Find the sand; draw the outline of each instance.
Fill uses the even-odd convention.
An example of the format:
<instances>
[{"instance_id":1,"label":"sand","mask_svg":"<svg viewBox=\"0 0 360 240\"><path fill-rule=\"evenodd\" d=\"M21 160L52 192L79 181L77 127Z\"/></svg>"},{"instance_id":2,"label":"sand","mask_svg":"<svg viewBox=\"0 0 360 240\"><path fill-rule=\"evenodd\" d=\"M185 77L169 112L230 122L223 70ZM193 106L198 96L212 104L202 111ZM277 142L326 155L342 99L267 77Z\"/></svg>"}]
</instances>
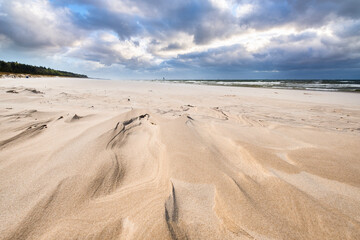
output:
<instances>
[{"instance_id":1,"label":"sand","mask_svg":"<svg viewBox=\"0 0 360 240\"><path fill-rule=\"evenodd\" d=\"M347 93L204 86L140 81L113 81L82 79L43 78L39 79L0 79L0 239L224 239L360 239L360 94Z\"/></svg>"}]
</instances>

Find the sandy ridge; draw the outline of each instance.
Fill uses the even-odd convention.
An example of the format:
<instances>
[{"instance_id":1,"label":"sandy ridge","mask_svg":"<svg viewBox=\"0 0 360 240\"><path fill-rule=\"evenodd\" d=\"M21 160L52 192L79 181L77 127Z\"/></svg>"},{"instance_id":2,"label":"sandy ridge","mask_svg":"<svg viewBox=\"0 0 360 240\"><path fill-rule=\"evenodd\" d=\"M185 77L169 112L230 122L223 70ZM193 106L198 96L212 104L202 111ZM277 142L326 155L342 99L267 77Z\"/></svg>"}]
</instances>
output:
<instances>
[{"instance_id":1,"label":"sandy ridge","mask_svg":"<svg viewBox=\"0 0 360 240\"><path fill-rule=\"evenodd\" d=\"M250 90L221 88L138 82L103 82L87 80L61 80L32 79L2 83L0 91L0 239L355 239L360 238L360 164L359 160L360 138L359 132L360 106L357 97L350 101L345 97L336 104L332 103L338 95L322 93L311 95L296 91L288 96L289 91L279 91L275 94L263 89ZM42 93L23 91L30 86Z\"/></svg>"}]
</instances>

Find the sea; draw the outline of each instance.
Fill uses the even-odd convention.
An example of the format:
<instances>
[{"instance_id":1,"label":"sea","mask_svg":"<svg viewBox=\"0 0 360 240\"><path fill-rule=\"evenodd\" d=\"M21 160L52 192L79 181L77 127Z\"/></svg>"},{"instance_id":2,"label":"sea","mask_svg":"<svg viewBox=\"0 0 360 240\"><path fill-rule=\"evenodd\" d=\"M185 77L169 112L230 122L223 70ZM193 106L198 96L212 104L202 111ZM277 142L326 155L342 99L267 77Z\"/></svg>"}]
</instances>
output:
<instances>
[{"instance_id":1,"label":"sea","mask_svg":"<svg viewBox=\"0 0 360 240\"><path fill-rule=\"evenodd\" d=\"M360 93L360 80L168 80L154 80L157 81L161 81L177 83L195 84L204 85L222 86L235 87L250 87L261 88L284 89L312 90L315 91L332 91L351 92L355 92Z\"/></svg>"}]
</instances>

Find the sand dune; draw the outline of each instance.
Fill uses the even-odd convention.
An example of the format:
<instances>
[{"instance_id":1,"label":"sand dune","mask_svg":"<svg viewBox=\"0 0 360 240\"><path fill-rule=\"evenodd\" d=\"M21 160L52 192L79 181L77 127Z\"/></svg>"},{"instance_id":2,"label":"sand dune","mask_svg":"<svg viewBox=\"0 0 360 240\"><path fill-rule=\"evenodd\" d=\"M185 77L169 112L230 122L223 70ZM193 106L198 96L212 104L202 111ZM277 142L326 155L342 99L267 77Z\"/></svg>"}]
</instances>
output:
<instances>
[{"instance_id":1,"label":"sand dune","mask_svg":"<svg viewBox=\"0 0 360 240\"><path fill-rule=\"evenodd\" d=\"M295 91L263 89L217 87L148 82L126 82L43 78L39 79L16 79L0 80L0 239L360 239L360 94Z\"/></svg>"}]
</instances>

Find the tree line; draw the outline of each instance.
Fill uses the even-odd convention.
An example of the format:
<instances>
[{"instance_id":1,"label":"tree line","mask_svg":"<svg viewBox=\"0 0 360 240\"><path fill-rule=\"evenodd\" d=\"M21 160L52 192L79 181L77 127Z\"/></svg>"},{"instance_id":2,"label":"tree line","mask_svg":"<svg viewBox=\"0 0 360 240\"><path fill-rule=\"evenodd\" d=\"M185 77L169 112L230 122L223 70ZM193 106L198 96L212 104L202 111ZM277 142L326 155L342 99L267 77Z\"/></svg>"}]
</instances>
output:
<instances>
[{"instance_id":1,"label":"tree line","mask_svg":"<svg viewBox=\"0 0 360 240\"><path fill-rule=\"evenodd\" d=\"M42 75L58 76L67 77L87 78L87 76L85 75L79 74L63 71L55 70L50 68L33 66L31 65L23 64L16 62L9 62L1 61L0 59L0 72L11 73L25 74Z\"/></svg>"}]
</instances>

